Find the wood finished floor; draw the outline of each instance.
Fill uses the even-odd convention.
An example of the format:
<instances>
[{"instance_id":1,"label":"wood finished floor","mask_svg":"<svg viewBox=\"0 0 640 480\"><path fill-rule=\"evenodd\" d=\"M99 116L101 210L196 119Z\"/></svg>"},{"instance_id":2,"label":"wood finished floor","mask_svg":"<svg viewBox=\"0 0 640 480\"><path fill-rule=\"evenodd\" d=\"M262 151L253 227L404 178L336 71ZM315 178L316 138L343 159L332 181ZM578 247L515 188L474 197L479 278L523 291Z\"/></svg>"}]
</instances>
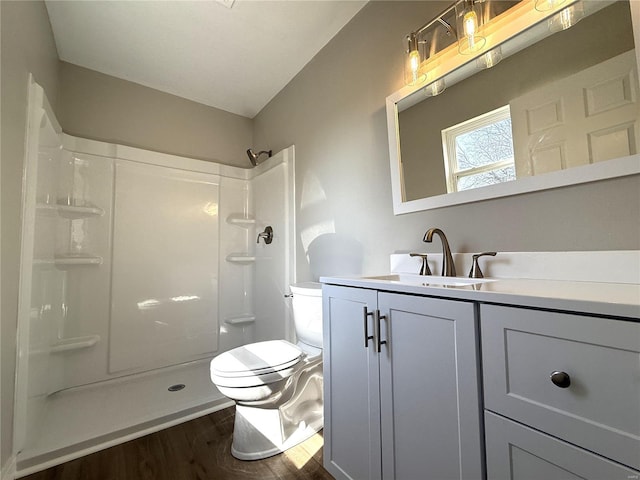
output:
<instances>
[{"instance_id":1,"label":"wood finished floor","mask_svg":"<svg viewBox=\"0 0 640 480\"><path fill-rule=\"evenodd\" d=\"M264 460L245 462L233 458L230 452L234 417L234 407L232 407L95 453L25 477L24 480L240 480L248 479L281 480L329 480L334 478L322 468L322 432L282 454Z\"/></svg>"}]
</instances>

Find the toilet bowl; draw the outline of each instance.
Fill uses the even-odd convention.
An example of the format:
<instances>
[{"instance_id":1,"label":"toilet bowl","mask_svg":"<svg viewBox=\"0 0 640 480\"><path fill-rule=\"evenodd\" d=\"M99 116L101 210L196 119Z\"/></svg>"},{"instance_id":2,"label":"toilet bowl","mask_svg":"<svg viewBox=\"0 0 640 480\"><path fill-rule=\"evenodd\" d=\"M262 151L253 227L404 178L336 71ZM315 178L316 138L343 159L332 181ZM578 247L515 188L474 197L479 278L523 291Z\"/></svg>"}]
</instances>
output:
<instances>
[{"instance_id":1,"label":"toilet bowl","mask_svg":"<svg viewBox=\"0 0 640 480\"><path fill-rule=\"evenodd\" d=\"M273 340L248 344L221 354L211 361L211 379L221 393L236 402L236 412L231 452L234 457L243 460L255 460L278 454L309 438L323 427L322 346L322 293L320 284L309 282L291 285L293 314L298 342L294 344L284 340Z\"/></svg>"}]
</instances>

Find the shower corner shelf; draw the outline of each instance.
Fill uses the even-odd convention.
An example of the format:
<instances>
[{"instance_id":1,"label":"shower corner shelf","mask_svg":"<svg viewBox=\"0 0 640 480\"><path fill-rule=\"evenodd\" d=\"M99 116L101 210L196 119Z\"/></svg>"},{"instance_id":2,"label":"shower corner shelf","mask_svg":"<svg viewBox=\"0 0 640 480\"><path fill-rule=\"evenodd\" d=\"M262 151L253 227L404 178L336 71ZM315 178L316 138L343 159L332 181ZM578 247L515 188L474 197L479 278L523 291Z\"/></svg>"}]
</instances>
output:
<instances>
[{"instance_id":1,"label":"shower corner shelf","mask_svg":"<svg viewBox=\"0 0 640 480\"><path fill-rule=\"evenodd\" d=\"M34 259L34 265L45 266L49 265L62 266L72 266L95 265L101 265L103 262L103 258L99 256L87 255L57 255L53 258L49 259Z\"/></svg>"},{"instance_id":2,"label":"shower corner shelf","mask_svg":"<svg viewBox=\"0 0 640 480\"><path fill-rule=\"evenodd\" d=\"M104 210L98 207L88 206L63 205L57 204L47 204L41 203L36 206L37 212L44 214L56 214L61 217L72 220L77 219L104 215Z\"/></svg>"},{"instance_id":3,"label":"shower corner shelf","mask_svg":"<svg viewBox=\"0 0 640 480\"><path fill-rule=\"evenodd\" d=\"M227 262L246 265L253 263L257 260L256 259L255 255L244 254L240 253L234 253L227 256L226 259Z\"/></svg>"},{"instance_id":4,"label":"shower corner shelf","mask_svg":"<svg viewBox=\"0 0 640 480\"><path fill-rule=\"evenodd\" d=\"M247 228L251 226L255 225L256 221L255 218L248 217L242 214L232 214L227 217L226 221L229 224L235 225Z\"/></svg>"},{"instance_id":5,"label":"shower corner shelf","mask_svg":"<svg viewBox=\"0 0 640 480\"><path fill-rule=\"evenodd\" d=\"M232 316L225 319L224 322L226 324L238 326L255 323L255 315L251 314L243 314L245 315Z\"/></svg>"},{"instance_id":6,"label":"shower corner shelf","mask_svg":"<svg viewBox=\"0 0 640 480\"><path fill-rule=\"evenodd\" d=\"M89 348L97 344L101 338L99 335L87 335L89 336L73 337L62 339L51 345L51 353L61 353L83 349Z\"/></svg>"}]
</instances>

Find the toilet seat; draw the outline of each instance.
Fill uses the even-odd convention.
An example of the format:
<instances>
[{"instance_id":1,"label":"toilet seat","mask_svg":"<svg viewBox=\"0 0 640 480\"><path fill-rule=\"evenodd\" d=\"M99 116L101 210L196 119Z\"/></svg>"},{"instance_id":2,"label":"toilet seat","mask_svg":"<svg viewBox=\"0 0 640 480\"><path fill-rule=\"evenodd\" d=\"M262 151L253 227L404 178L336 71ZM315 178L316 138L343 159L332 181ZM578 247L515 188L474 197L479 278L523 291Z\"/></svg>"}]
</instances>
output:
<instances>
[{"instance_id":1,"label":"toilet seat","mask_svg":"<svg viewBox=\"0 0 640 480\"><path fill-rule=\"evenodd\" d=\"M211 379L217 385L227 387L247 387L263 385L280 381L292 375L303 354L302 350L295 345L284 340L275 340L255 343L239 347L223 353L212 360L210 367Z\"/></svg>"}]
</instances>

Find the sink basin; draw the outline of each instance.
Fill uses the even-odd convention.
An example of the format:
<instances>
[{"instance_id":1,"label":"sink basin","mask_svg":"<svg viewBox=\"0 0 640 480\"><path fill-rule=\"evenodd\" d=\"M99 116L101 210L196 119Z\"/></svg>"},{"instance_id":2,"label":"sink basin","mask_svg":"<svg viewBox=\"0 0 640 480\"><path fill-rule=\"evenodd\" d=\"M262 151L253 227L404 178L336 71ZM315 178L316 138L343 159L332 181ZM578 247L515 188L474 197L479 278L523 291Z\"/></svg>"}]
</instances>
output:
<instances>
[{"instance_id":1,"label":"sink basin","mask_svg":"<svg viewBox=\"0 0 640 480\"><path fill-rule=\"evenodd\" d=\"M402 284L424 286L437 286L454 287L474 285L496 281L492 279L480 278L454 277L438 276L428 276L409 274L388 274L390 275L371 276L363 277L363 279L385 281Z\"/></svg>"}]
</instances>

